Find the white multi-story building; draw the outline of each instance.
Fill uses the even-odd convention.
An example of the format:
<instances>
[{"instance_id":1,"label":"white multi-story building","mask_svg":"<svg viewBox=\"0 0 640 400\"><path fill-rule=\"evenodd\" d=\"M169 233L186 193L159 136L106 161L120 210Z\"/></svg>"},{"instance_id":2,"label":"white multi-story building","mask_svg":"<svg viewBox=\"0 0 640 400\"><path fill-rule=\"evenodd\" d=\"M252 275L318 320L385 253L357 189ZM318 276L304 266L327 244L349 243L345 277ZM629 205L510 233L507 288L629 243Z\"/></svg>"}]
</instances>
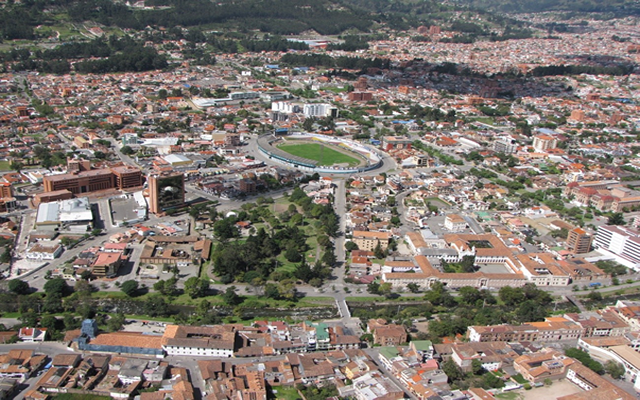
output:
<instances>
[{"instance_id":1,"label":"white multi-story building","mask_svg":"<svg viewBox=\"0 0 640 400\"><path fill-rule=\"evenodd\" d=\"M450 231L455 233L464 231L467 227L467 223L463 217L458 214L450 214L446 216L444 223L444 227Z\"/></svg>"},{"instance_id":2,"label":"white multi-story building","mask_svg":"<svg viewBox=\"0 0 640 400\"><path fill-rule=\"evenodd\" d=\"M271 107L271 111L276 111L281 113L290 114L295 113L300 111L300 109L298 105L290 102L288 101L279 101L277 102L272 102Z\"/></svg>"},{"instance_id":3,"label":"white multi-story building","mask_svg":"<svg viewBox=\"0 0 640 400\"><path fill-rule=\"evenodd\" d=\"M303 113L306 118L312 117L329 117L327 116L337 117L338 112L336 107L326 103L314 103L312 104L305 104L303 108Z\"/></svg>"},{"instance_id":4,"label":"white multi-story building","mask_svg":"<svg viewBox=\"0 0 640 400\"><path fill-rule=\"evenodd\" d=\"M596 232L595 243L596 250L606 255L613 256L617 262L636 271L640 270L640 231L633 229L620 226L600 226Z\"/></svg>"}]
</instances>

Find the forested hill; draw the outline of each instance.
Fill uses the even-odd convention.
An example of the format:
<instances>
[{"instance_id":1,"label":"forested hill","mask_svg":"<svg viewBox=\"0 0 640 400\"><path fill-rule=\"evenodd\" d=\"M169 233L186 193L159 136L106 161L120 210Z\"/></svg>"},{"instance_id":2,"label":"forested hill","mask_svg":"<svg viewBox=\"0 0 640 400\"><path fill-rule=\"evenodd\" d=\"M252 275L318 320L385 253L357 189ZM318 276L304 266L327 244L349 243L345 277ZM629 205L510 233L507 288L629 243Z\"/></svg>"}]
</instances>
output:
<instances>
[{"instance_id":1,"label":"forested hill","mask_svg":"<svg viewBox=\"0 0 640 400\"><path fill-rule=\"evenodd\" d=\"M176 26L189 27L195 26L244 31L257 30L278 34L297 34L306 30L314 30L322 34L337 34L350 29L367 32L371 30L375 18L373 13L335 0L145 0L145 8L127 6L124 2L115 2L111 0L26 0L21 3L6 3L0 10L0 31L4 39L34 39L34 27L49 22L56 15L61 15L75 23L93 21L108 26L115 26L126 29L141 30L149 26L171 28Z\"/></svg>"},{"instance_id":2,"label":"forested hill","mask_svg":"<svg viewBox=\"0 0 640 400\"><path fill-rule=\"evenodd\" d=\"M479 9L484 9L503 12L514 13L530 13L550 11L583 12L598 12L611 14L611 16L620 17L631 15L640 15L640 3L636 0L454 0L458 4L469 6Z\"/></svg>"}]
</instances>

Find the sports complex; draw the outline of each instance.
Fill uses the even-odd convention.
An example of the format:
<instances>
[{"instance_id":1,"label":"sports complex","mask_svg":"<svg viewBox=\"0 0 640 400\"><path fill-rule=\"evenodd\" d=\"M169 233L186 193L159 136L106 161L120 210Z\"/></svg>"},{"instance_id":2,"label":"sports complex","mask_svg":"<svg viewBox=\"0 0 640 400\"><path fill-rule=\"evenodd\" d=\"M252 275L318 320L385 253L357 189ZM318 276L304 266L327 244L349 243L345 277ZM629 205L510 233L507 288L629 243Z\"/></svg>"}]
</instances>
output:
<instances>
[{"instance_id":1,"label":"sports complex","mask_svg":"<svg viewBox=\"0 0 640 400\"><path fill-rule=\"evenodd\" d=\"M289 166L308 171L322 173L354 173L367 171L375 169L382 165L382 159L374 149L353 141L329 136L307 133L294 133L287 135L277 135L271 134L261 136L258 140L258 148L270 159Z\"/></svg>"}]
</instances>

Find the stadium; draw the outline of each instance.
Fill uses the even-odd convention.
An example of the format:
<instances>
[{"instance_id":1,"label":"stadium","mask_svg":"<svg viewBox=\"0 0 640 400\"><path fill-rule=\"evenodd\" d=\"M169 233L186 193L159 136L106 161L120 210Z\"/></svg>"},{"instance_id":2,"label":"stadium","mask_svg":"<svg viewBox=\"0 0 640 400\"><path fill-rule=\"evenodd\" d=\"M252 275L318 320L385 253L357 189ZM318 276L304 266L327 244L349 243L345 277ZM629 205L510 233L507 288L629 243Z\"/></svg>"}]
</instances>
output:
<instances>
[{"instance_id":1,"label":"stadium","mask_svg":"<svg viewBox=\"0 0 640 400\"><path fill-rule=\"evenodd\" d=\"M271 134L261 136L258 140L258 149L270 159L285 165L314 173L347 174L369 171L382 166L382 159L374 149L350 140L317 134L305 133L294 133L289 135L279 135Z\"/></svg>"}]
</instances>

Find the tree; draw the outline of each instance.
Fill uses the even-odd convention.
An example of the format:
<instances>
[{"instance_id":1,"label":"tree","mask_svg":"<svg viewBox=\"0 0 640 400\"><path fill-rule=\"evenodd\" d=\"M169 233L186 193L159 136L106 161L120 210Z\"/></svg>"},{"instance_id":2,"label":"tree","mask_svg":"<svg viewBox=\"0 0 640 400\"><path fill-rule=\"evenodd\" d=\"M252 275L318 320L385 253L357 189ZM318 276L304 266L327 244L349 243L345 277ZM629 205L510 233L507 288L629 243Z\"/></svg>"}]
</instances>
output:
<instances>
[{"instance_id":1,"label":"tree","mask_svg":"<svg viewBox=\"0 0 640 400\"><path fill-rule=\"evenodd\" d=\"M184 285L184 289L185 293L189 295L193 299L201 297L204 297L209 289L210 283L208 279L201 279L197 277L192 277L186 280Z\"/></svg>"},{"instance_id":2,"label":"tree","mask_svg":"<svg viewBox=\"0 0 640 400\"><path fill-rule=\"evenodd\" d=\"M408 284L407 285L407 289L412 293L418 293L420 290L420 286L417 284L413 282L412 282Z\"/></svg>"},{"instance_id":3,"label":"tree","mask_svg":"<svg viewBox=\"0 0 640 400\"><path fill-rule=\"evenodd\" d=\"M282 281L277 285L278 290L279 298L292 301L296 300L297 293L296 284L294 280L286 279Z\"/></svg>"},{"instance_id":4,"label":"tree","mask_svg":"<svg viewBox=\"0 0 640 400\"><path fill-rule=\"evenodd\" d=\"M12 161L10 164L10 168L13 170L17 171L15 172L19 172L23 169L24 165L22 162L18 161Z\"/></svg>"},{"instance_id":5,"label":"tree","mask_svg":"<svg viewBox=\"0 0 640 400\"><path fill-rule=\"evenodd\" d=\"M4 246L4 250L0 256L0 262L3 263L10 263L12 259L12 246L10 245L6 245Z\"/></svg>"},{"instance_id":6,"label":"tree","mask_svg":"<svg viewBox=\"0 0 640 400\"><path fill-rule=\"evenodd\" d=\"M599 292L595 291L591 291L587 296L588 299L592 301L601 301L603 298L602 294Z\"/></svg>"},{"instance_id":7,"label":"tree","mask_svg":"<svg viewBox=\"0 0 640 400\"><path fill-rule=\"evenodd\" d=\"M98 236L102 233L102 229L97 228L93 228L95 229L92 229L91 234L93 236Z\"/></svg>"},{"instance_id":8,"label":"tree","mask_svg":"<svg viewBox=\"0 0 640 400\"><path fill-rule=\"evenodd\" d=\"M18 318L22 323L22 326L27 327L34 327L37 325L38 321L39 314L38 314L32 310L29 310L25 312L22 312Z\"/></svg>"},{"instance_id":9,"label":"tree","mask_svg":"<svg viewBox=\"0 0 640 400\"><path fill-rule=\"evenodd\" d=\"M120 153L127 155L131 155L135 153L135 151L129 146L126 145L122 147L120 151L122 152Z\"/></svg>"},{"instance_id":10,"label":"tree","mask_svg":"<svg viewBox=\"0 0 640 400\"><path fill-rule=\"evenodd\" d=\"M374 254L377 259L382 259L386 258L387 253L383 250L381 244L380 245L379 241L374 249Z\"/></svg>"},{"instance_id":11,"label":"tree","mask_svg":"<svg viewBox=\"0 0 640 400\"><path fill-rule=\"evenodd\" d=\"M9 282L8 287L10 291L16 294L22 295L23 294L28 294L30 290L30 287L28 283L22 280L18 279L14 279L10 281Z\"/></svg>"},{"instance_id":12,"label":"tree","mask_svg":"<svg viewBox=\"0 0 640 400\"><path fill-rule=\"evenodd\" d=\"M598 362L593 359L588 353L582 350L575 348L569 348L565 350L565 355L576 359L584 365L593 371L601 375L604 374L605 370L603 366Z\"/></svg>"},{"instance_id":13,"label":"tree","mask_svg":"<svg viewBox=\"0 0 640 400\"><path fill-rule=\"evenodd\" d=\"M373 335L374 334L368 333L360 336L360 341L369 343L373 343L374 338Z\"/></svg>"},{"instance_id":14,"label":"tree","mask_svg":"<svg viewBox=\"0 0 640 400\"><path fill-rule=\"evenodd\" d=\"M357 244L355 242L351 241L347 241L345 244L345 249L348 251L352 251L357 250L359 249Z\"/></svg>"},{"instance_id":15,"label":"tree","mask_svg":"<svg viewBox=\"0 0 640 400\"><path fill-rule=\"evenodd\" d=\"M139 286L137 281L133 280L128 280L123 283L120 287L121 291L127 295L127 296L131 297L135 296Z\"/></svg>"},{"instance_id":16,"label":"tree","mask_svg":"<svg viewBox=\"0 0 640 400\"><path fill-rule=\"evenodd\" d=\"M453 361L454 360L450 358L442 364L442 370L447 376L450 383L464 378L464 374L460 367Z\"/></svg>"},{"instance_id":17,"label":"tree","mask_svg":"<svg viewBox=\"0 0 640 400\"><path fill-rule=\"evenodd\" d=\"M524 294L521 289L508 286L505 286L499 289L499 294L500 299L508 306L513 306L521 303L525 298Z\"/></svg>"},{"instance_id":18,"label":"tree","mask_svg":"<svg viewBox=\"0 0 640 400\"><path fill-rule=\"evenodd\" d=\"M69 237L65 236L60 241L61 244L66 247L71 247L75 244L75 240L74 240Z\"/></svg>"},{"instance_id":19,"label":"tree","mask_svg":"<svg viewBox=\"0 0 640 400\"><path fill-rule=\"evenodd\" d=\"M316 276L313 270L309 264L303 259L301 264L297 267L294 273L294 276L298 279L302 280L303 282L307 283Z\"/></svg>"},{"instance_id":20,"label":"tree","mask_svg":"<svg viewBox=\"0 0 640 400\"><path fill-rule=\"evenodd\" d=\"M72 289L66 282L63 278L57 277L59 278L54 278L47 281L43 288L48 298L51 295L60 295L60 297L63 297L70 293Z\"/></svg>"},{"instance_id":21,"label":"tree","mask_svg":"<svg viewBox=\"0 0 640 400\"><path fill-rule=\"evenodd\" d=\"M299 250L294 247L289 247L285 252L284 256L288 261L293 262L300 262L302 259L302 255Z\"/></svg>"},{"instance_id":22,"label":"tree","mask_svg":"<svg viewBox=\"0 0 640 400\"><path fill-rule=\"evenodd\" d=\"M371 294L376 294L376 295L380 294L380 283L374 281L367 285L367 292Z\"/></svg>"},{"instance_id":23,"label":"tree","mask_svg":"<svg viewBox=\"0 0 640 400\"><path fill-rule=\"evenodd\" d=\"M46 313L57 313L63 311L62 300L62 296L58 293L52 293L47 295L43 303L42 311Z\"/></svg>"},{"instance_id":24,"label":"tree","mask_svg":"<svg viewBox=\"0 0 640 400\"><path fill-rule=\"evenodd\" d=\"M379 292L380 294L385 296L386 297L390 297L392 294L392 284L388 282L386 282L379 285Z\"/></svg>"},{"instance_id":25,"label":"tree","mask_svg":"<svg viewBox=\"0 0 640 400\"><path fill-rule=\"evenodd\" d=\"M607 221L607 225L624 225L627 223L626 222L622 213L614 213L609 216Z\"/></svg>"},{"instance_id":26,"label":"tree","mask_svg":"<svg viewBox=\"0 0 640 400\"><path fill-rule=\"evenodd\" d=\"M155 295L150 296L144 304L144 313L152 317L161 316L165 316L169 315L169 306L163 297L159 295L155 294Z\"/></svg>"},{"instance_id":27,"label":"tree","mask_svg":"<svg viewBox=\"0 0 640 400\"><path fill-rule=\"evenodd\" d=\"M604 367L606 372L611 375L612 378L616 379L620 379L624 376L625 372L625 369L623 365L613 360L610 360L606 362Z\"/></svg>"},{"instance_id":28,"label":"tree","mask_svg":"<svg viewBox=\"0 0 640 400\"><path fill-rule=\"evenodd\" d=\"M236 288L235 286L231 286L226 288L225 292L222 297L225 304L232 306L235 306L239 304L243 301L241 297L235 292Z\"/></svg>"},{"instance_id":29,"label":"tree","mask_svg":"<svg viewBox=\"0 0 640 400\"><path fill-rule=\"evenodd\" d=\"M542 321L547 315L545 308L540 306L540 304L532 300L526 300L520 304L520 305L516 310L516 314L518 321L523 322L529 322Z\"/></svg>"},{"instance_id":30,"label":"tree","mask_svg":"<svg viewBox=\"0 0 640 400\"><path fill-rule=\"evenodd\" d=\"M173 296L177 294L177 283L178 279L174 277L165 280L161 280L153 284L153 289L159 292L165 296Z\"/></svg>"},{"instance_id":31,"label":"tree","mask_svg":"<svg viewBox=\"0 0 640 400\"><path fill-rule=\"evenodd\" d=\"M475 305L478 300L482 298L482 296L479 290L473 287L466 286L459 289L460 298L464 304L471 305Z\"/></svg>"},{"instance_id":32,"label":"tree","mask_svg":"<svg viewBox=\"0 0 640 400\"><path fill-rule=\"evenodd\" d=\"M52 332L52 331L56 331L58 327L58 321L56 317L51 315L46 315L48 316L43 316L40 321L40 326L47 329L50 332L46 332L49 334L53 333Z\"/></svg>"},{"instance_id":33,"label":"tree","mask_svg":"<svg viewBox=\"0 0 640 400\"><path fill-rule=\"evenodd\" d=\"M117 314L110 317L107 321L107 328L110 332L114 332L119 331L122 327L126 319L124 314L120 312L120 313Z\"/></svg>"},{"instance_id":34,"label":"tree","mask_svg":"<svg viewBox=\"0 0 640 400\"><path fill-rule=\"evenodd\" d=\"M78 280L74 286L74 291L76 294L77 292L79 297L89 297L94 290L94 287L86 280Z\"/></svg>"},{"instance_id":35,"label":"tree","mask_svg":"<svg viewBox=\"0 0 640 400\"><path fill-rule=\"evenodd\" d=\"M473 359L471 364L472 368L472 373L475 375L480 375L484 374L485 370L483 367L482 362L478 359Z\"/></svg>"},{"instance_id":36,"label":"tree","mask_svg":"<svg viewBox=\"0 0 640 400\"><path fill-rule=\"evenodd\" d=\"M231 218L227 218L216 221L213 227L214 233L219 240L224 241L238 236L239 234L238 230L235 225L235 220Z\"/></svg>"}]
</instances>

